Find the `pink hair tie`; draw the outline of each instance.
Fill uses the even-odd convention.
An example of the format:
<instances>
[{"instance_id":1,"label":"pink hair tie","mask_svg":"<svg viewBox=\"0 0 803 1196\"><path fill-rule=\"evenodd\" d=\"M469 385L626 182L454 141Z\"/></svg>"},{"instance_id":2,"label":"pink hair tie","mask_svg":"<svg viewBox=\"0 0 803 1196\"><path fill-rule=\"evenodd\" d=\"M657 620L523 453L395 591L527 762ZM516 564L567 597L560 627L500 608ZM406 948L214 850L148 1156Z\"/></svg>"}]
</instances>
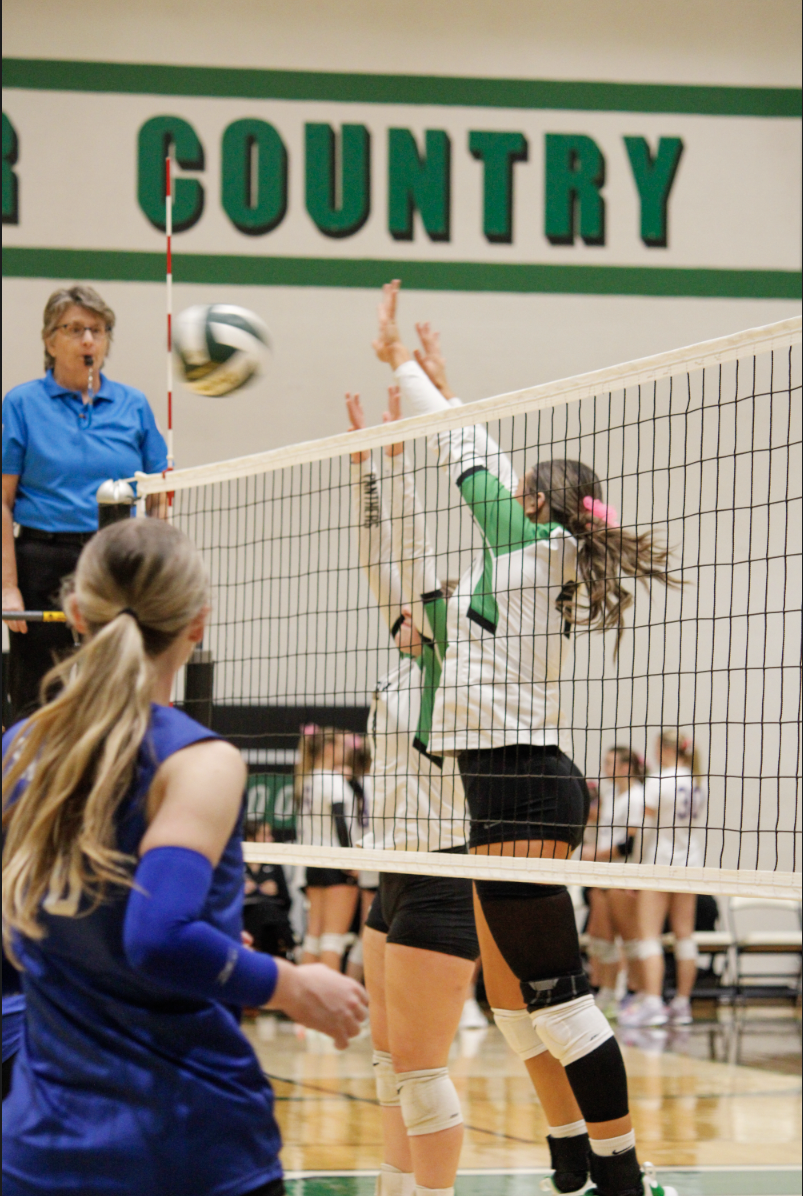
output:
<instances>
[{"instance_id":1,"label":"pink hair tie","mask_svg":"<svg viewBox=\"0 0 803 1196\"><path fill-rule=\"evenodd\" d=\"M614 508L603 503L600 500L585 496L582 501L582 505L586 511L590 512L593 517L603 522L608 526L614 528L619 528L619 523L617 513Z\"/></svg>"},{"instance_id":2,"label":"pink hair tie","mask_svg":"<svg viewBox=\"0 0 803 1196\"><path fill-rule=\"evenodd\" d=\"M315 735L318 731L317 725L313 724L306 724L301 727L301 734L304 736L310 736Z\"/></svg>"}]
</instances>

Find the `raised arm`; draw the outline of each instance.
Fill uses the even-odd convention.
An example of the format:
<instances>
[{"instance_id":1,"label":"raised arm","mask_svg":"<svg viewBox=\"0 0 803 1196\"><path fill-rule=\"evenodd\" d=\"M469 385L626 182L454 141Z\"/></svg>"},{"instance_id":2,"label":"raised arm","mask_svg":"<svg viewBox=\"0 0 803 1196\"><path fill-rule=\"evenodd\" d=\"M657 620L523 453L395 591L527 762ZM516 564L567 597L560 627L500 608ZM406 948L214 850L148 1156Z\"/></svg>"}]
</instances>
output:
<instances>
[{"instance_id":1,"label":"raised arm","mask_svg":"<svg viewBox=\"0 0 803 1196\"><path fill-rule=\"evenodd\" d=\"M401 619L404 600L401 577L393 562L393 546L390 520L383 499L381 486L370 453L355 453L351 459L351 488L353 513L358 532L359 558L373 596L391 632ZM353 431L364 426L364 416L358 395L348 394L346 401Z\"/></svg>"},{"instance_id":2,"label":"raised arm","mask_svg":"<svg viewBox=\"0 0 803 1196\"><path fill-rule=\"evenodd\" d=\"M388 464L391 478L391 525L393 560L399 569L404 599L409 605L413 622L422 636L432 639L435 635L431 608L431 604L442 596L436 570L435 555L429 539L425 512L417 494L414 472L406 451L390 456ZM400 393L398 387L390 387L389 392L389 411L386 415L386 423L400 418Z\"/></svg>"}]
</instances>

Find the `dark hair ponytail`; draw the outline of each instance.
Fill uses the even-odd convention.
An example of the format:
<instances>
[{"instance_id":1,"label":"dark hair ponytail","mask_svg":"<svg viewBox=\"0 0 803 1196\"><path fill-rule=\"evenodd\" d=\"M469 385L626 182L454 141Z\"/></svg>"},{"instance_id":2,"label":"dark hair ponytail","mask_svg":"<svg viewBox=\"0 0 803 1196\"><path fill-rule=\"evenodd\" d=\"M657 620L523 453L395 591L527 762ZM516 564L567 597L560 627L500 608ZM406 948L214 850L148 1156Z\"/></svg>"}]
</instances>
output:
<instances>
[{"instance_id":1,"label":"dark hair ponytail","mask_svg":"<svg viewBox=\"0 0 803 1196\"><path fill-rule=\"evenodd\" d=\"M636 534L624 528L613 526L583 505L583 499L603 501L601 483L593 470L582 462L563 459L555 459L535 465L525 476L525 491L532 496L542 492L548 501L552 520L562 525L578 542L577 568L580 582L585 584L587 608L583 620L588 626L616 630L621 638L623 613L633 602L633 594L622 586L622 574L646 583L654 579L668 588L679 588L682 582L666 573L669 550L655 543L650 532ZM565 592L561 600L566 605Z\"/></svg>"}]
</instances>

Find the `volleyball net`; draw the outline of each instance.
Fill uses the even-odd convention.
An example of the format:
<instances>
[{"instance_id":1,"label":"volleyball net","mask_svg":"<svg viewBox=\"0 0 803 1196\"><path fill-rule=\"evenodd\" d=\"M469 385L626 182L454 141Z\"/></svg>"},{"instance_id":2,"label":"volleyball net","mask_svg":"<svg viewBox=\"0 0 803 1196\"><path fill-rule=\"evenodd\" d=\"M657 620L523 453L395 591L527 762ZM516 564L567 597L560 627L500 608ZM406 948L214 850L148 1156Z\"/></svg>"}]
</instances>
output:
<instances>
[{"instance_id":1,"label":"volleyball net","mask_svg":"<svg viewBox=\"0 0 803 1196\"><path fill-rule=\"evenodd\" d=\"M250 770L246 858L323 867L779 897L800 897L801 531L801 322L798 318L604 370L354 432L219 463L138 478L138 495L173 491L173 517L208 562L213 609L203 647L214 664L213 726L242 748ZM437 819L399 811L398 792L454 783L455 757L424 749L408 777L405 752L376 713L392 690L405 718L409 705L427 733L444 684L476 686L475 722L495 718L493 684L506 691L507 677L488 680L489 640L501 632L508 638L505 659L519 662L518 740L560 745L599 796L577 853L565 860L445 852L468 830L459 801L444 804ZM527 623L504 552L493 559L488 530L443 466L444 446L472 438L486 452L489 474L506 481L547 459L577 460L592 468L623 529L667 546L672 585L624 583L633 595L619 635L583 623L584 591L550 575L545 610L560 612L545 625ZM340 775L364 735L380 769L350 791L341 814L349 835L336 834L326 802L304 809L303 775L293 781L306 741L313 742L317 728L334 728L331 753L315 767ZM659 810L650 814L634 785L642 760L647 773L660 771L656 740L667 732L696 755L691 796L662 797ZM460 678L442 660L456 615L437 595L451 579L465 579L473 563L478 571L472 628L479 671ZM422 661L401 655L391 635L400 597L379 576L401 578L403 603L424 634L421 650L437 663L421 683ZM546 736L528 713L531 693L543 693L543 666L550 677ZM629 752L631 780L611 779L610 749ZM504 626L487 613L496 585ZM656 846L658 836L674 844L668 861ZM529 716L536 730L528 739L520 728ZM390 457L385 448L400 442L405 453ZM353 453L370 455L370 462L352 466Z\"/></svg>"}]
</instances>

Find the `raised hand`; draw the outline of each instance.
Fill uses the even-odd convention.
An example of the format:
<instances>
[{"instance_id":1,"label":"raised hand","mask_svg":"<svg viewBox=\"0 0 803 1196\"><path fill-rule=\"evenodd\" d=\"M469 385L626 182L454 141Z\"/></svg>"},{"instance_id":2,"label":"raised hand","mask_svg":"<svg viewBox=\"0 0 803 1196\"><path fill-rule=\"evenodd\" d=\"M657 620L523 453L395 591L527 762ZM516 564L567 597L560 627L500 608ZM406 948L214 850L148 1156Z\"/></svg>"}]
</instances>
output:
<instances>
[{"instance_id":1,"label":"raised hand","mask_svg":"<svg viewBox=\"0 0 803 1196\"><path fill-rule=\"evenodd\" d=\"M387 424L398 420L402 418L401 405L401 394L399 386L392 386L388 388L388 409L383 415L383 423ZM404 442L400 442L385 446L385 452L388 457L393 457L402 454L404 450Z\"/></svg>"},{"instance_id":2,"label":"raised hand","mask_svg":"<svg viewBox=\"0 0 803 1196\"><path fill-rule=\"evenodd\" d=\"M416 361L445 398L450 399L454 397L447 380L445 362L440 345L440 333L430 328L428 321L414 325L422 346L422 350L416 349L414 355Z\"/></svg>"},{"instance_id":3,"label":"raised hand","mask_svg":"<svg viewBox=\"0 0 803 1196\"><path fill-rule=\"evenodd\" d=\"M398 293L401 285L399 280L394 280L382 287L382 297L378 309L378 336L371 344L379 360L387 363L394 369L404 362L411 359L411 353L402 342L396 321L396 312Z\"/></svg>"},{"instance_id":4,"label":"raised hand","mask_svg":"<svg viewBox=\"0 0 803 1196\"><path fill-rule=\"evenodd\" d=\"M350 422L349 431L357 431L362 429L366 426L364 413L359 394L347 392L345 396L345 400ZM368 460L371 455L368 451L354 452L351 456L352 464L359 464Z\"/></svg>"},{"instance_id":5,"label":"raised hand","mask_svg":"<svg viewBox=\"0 0 803 1196\"><path fill-rule=\"evenodd\" d=\"M340 1050L347 1047L350 1039L358 1034L368 1012L368 999L364 989L355 981L321 964L295 966L284 960L277 959L279 974L275 992L266 1007L280 1009L296 1022L329 1035Z\"/></svg>"}]
</instances>

